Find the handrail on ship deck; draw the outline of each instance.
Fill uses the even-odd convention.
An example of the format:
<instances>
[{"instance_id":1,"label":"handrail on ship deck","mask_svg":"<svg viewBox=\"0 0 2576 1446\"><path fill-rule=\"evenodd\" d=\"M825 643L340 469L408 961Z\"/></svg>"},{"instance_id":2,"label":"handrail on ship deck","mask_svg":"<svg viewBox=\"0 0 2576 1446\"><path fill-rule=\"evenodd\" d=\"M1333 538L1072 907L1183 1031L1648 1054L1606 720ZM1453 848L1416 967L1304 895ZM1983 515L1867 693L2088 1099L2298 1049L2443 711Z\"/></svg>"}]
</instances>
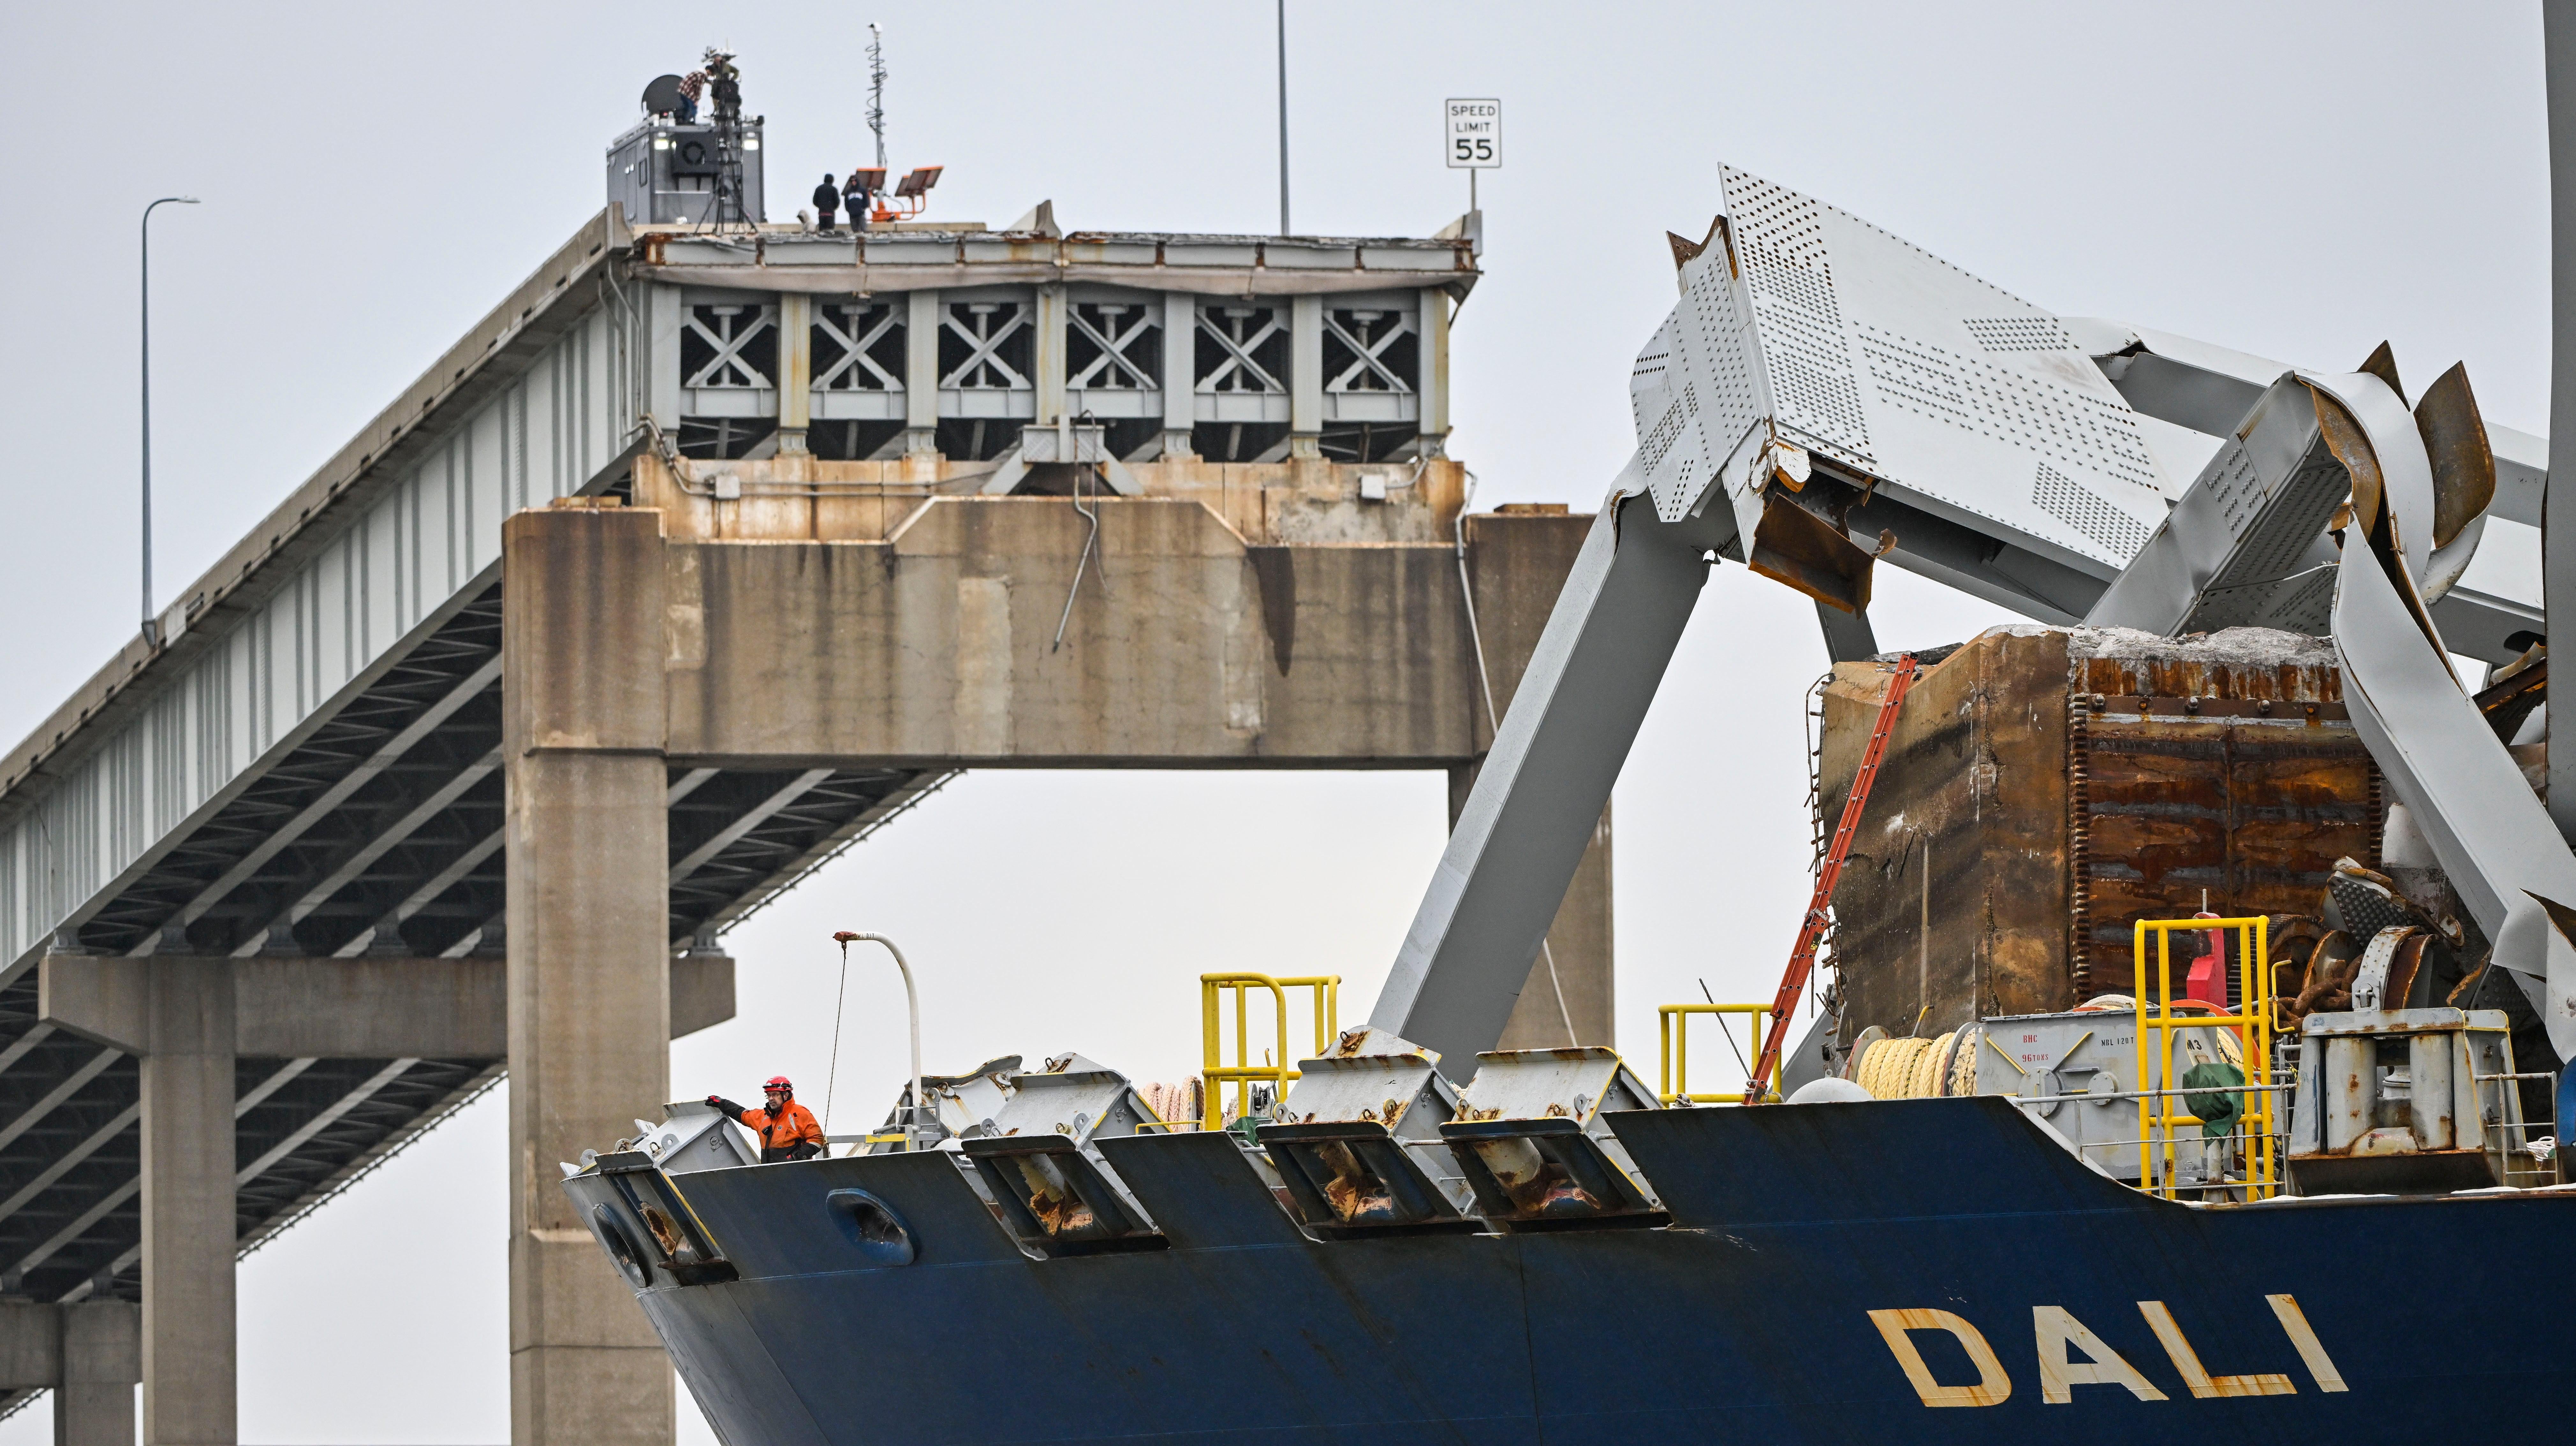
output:
<instances>
[{"instance_id":1,"label":"handrail on ship deck","mask_svg":"<svg viewBox=\"0 0 2576 1446\"><path fill-rule=\"evenodd\" d=\"M1719 1028L1725 1031L1724 1015L1751 1015L1752 1039L1758 1051L1773 1005L1766 1003L1659 1005L1659 1102L1669 1106L1680 1102L1742 1104L1748 1096L1744 1093L1690 1093L1687 1086L1688 1020L1693 1015L1720 1015ZM1759 1083L1767 1096L1778 1094L1780 1062L1774 1057L1765 1079Z\"/></svg>"},{"instance_id":2,"label":"handrail on ship deck","mask_svg":"<svg viewBox=\"0 0 2576 1446\"><path fill-rule=\"evenodd\" d=\"M2241 1085L2218 1093L2242 1093L2251 1105L2237 1120L2246 1153L2245 1186L2249 1199L2269 1199L2278 1193L2274 1126L2278 1116L2271 1076L2272 1020L2267 917L2138 920L2135 927L2132 991L2136 1025L2140 1135L2140 1189L2175 1200L2173 1128L2203 1122L2186 1108L2177 1113L2154 1101L2205 1091L2185 1091L2175 1082L2173 1066L2175 1028L2235 1027L2242 1045ZM2240 1013L2174 1014L2169 936L2176 931L2234 933L2240 970ZM2150 1016L2145 984L2149 934L2156 938L2156 1013ZM2157 1032L2158 1046L2151 1059L2147 1043L2150 1030Z\"/></svg>"},{"instance_id":3,"label":"handrail on ship deck","mask_svg":"<svg viewBox=\"0 0 2576 1446\"><path fill-rule=\"evenodd\" d=\"M1308 1058L1322 1056L1338 1033L1338 975L1277 978L1261 973L1208 973L1201 976L1203 1041L1201 1130L1221 1130L1227 1120L1249 1112L1253 1084L1266 1080L1274 1084L1274 1101L1284 1097L1288 1083L1302 1076L1289 1062L1287 1046L1288 990L1302 988L1312 990L1314 1044ZM1273 996L1276 1050L1271 1065L1252 1065L1247 991L1264 988ZM1223 1062L1222 998L1231 989L1234 997L1235 1064ZM1225 1087L1230 1084L1236 1091L1236 1107L1230 1116L1224 1107Z\"/></svg>"}]
</instances>

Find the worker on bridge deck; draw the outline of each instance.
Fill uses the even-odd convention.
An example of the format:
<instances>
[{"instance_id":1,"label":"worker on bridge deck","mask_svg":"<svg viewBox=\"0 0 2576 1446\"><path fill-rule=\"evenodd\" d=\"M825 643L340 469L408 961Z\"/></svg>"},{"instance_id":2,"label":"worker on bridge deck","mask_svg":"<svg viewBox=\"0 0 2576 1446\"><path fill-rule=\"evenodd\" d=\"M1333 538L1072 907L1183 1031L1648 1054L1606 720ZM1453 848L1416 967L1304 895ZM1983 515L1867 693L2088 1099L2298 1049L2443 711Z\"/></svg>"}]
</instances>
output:
<instances>
[{"instance_id":1,"label":"worker on bridge deck","mask_svg":"<svg viewBox=\"0 0 2576 1446\"><path fill-rule=\"evenodd\" d=\"M764 1086L766 1108L753 1111L716 1095L708 1095L706 1102L756 1134L761 1142L761 1164L808 1159L825 1151L827 1141L812 1111L794 1100L792 1083L783 1075L769 1079Z\"/></svg>"}]
</instances>

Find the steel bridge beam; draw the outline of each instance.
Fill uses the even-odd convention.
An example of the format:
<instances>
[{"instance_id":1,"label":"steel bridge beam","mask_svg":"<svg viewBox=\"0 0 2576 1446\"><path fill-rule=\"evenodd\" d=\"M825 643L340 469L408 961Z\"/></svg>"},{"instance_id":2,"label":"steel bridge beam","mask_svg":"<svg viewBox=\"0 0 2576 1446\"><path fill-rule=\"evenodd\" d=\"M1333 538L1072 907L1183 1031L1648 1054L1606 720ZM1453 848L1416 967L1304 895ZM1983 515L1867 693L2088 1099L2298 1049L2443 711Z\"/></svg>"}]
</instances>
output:
<instances>
[{"instance_id":1,"label":"steel bridge beam","mask_svg":"<svg viewBox=\"0 0 2576 1446\"><path fill-rule=\"evenodd\" d=\"M825 768L805 770L789 783L755 804L735 820L672 864L669 871L669 882L675 884L683 881L724 850L740 840L829 777L835 770Z\"/></svg>"},{"instance_id":2,"label":"steel bridge beam","mask_svg":"<svg viewBox=\"0 0 2576 1446\"><path fill-rule=\"evenodd\" d=\"M433 732L455 713L499 679L502 664L497 657L477 669L289 819L279 825L179 910L173 921L182 927L193 923L257 873L259 869ZM136 952L149 954L157 936Z\"/></svg>"},{"instance_id":3,"label":"steel bridge beam","mask_svg":"<svg viewBox=\"0 0 2576 1446\"><path fill-rule=\"evenodd\" d=\"M1552 923L1609 803L1613 785L1704 584L1711 555L1734 538L1731 513L1711 507L1707 519L1666 526L1634 491L1623 488L1605 504L1572 567L1370 1018L1370 1024L1442 1053L1441 1070L1461 1082L1474 1073L1478 1055L1499 1043Z\"/></svg>"},{"instance_id":4,"label":"steel bridge beam","mask_svg":"<svg viewBox=\"0 0 2576 1446\"><path fill-rule=\"evenodd\" d=\"M269 931L282 926L292 928L360 876L386 854L452 805L460 796L499 769L499 756L497 749L468 766L425 796L419 803L355 851L261 927L244 944L233 951L236 958L255 953Z\"/></svg>"}]
</instances>

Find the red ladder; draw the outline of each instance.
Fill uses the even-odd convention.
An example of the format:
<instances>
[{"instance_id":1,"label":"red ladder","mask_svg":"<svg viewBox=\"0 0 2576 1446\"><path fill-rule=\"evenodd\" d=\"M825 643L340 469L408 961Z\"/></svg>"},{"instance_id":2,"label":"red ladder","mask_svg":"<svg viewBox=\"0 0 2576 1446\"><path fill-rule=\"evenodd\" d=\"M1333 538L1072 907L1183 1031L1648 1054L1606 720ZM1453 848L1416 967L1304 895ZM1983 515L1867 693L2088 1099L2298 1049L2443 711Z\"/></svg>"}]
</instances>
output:
<instances>
[{"instance_id":1,"label":"red ladder","mask_svg":"<svg viewBox=\"0 0 2576 1446\"><path fill-rule=\"evenodd\" d=\"M1816 951L1828 923L1828 910L1858 824L1875 781L1899 710L1918 674L1917 658L1908 653L1898 658L1868 742L1817 877L1815 887L1771 1013L1771 1027L1744 1092L1747 1103L1760 1101L1766 1092L1762 1083L1777 1067L1796 1006L1812 972Z\"/></svg>"}]
</instances>

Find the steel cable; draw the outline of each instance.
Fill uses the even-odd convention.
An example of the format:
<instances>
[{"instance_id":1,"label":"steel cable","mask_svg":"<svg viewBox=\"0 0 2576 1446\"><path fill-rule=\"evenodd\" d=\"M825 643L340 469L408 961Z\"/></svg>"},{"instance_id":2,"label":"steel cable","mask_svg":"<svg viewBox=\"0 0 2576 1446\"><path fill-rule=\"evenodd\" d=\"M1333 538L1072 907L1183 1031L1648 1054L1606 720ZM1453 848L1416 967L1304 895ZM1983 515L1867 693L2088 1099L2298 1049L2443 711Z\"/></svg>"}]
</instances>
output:
<instances>
[{"instance_id":1,"label":"steel cable","mask_svg":"<svg viewBox=\"0 0 2576 1446\"><path fill-rule=\"evenodd\" d=\"M838 1051L842 1028L843 1010L846 997L848 939L839 941L841 959L839 985L836 995L835 1019L827 1075L826 1104L822 1124L827 1141L837 1082Z\"/></svg>"}]
</instances>

